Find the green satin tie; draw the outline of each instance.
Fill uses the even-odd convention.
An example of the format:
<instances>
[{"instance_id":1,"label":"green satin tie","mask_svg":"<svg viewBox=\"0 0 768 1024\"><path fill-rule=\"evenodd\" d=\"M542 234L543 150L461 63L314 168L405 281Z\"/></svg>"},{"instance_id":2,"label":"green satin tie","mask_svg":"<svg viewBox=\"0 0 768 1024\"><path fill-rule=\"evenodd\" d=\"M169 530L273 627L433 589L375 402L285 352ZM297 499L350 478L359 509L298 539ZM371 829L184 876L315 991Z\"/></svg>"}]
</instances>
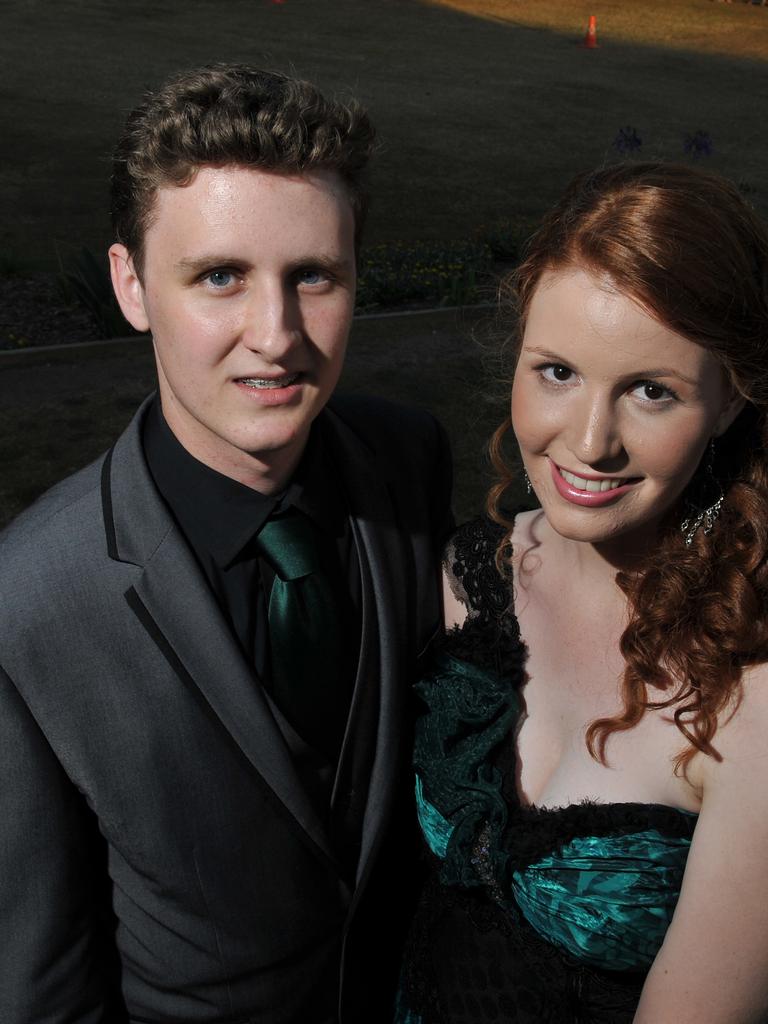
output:
<instances>
[{"instance_id":1,"label":"green satin tie","mask_svg":"<svg viewBox=\"0 0 768 1024\"><path fill-rule=\"evenodd\" d=\"M257 536L257 543L276 573L269 598L268 615L271 656L271 676L274 700L304 740L326 753L336 754L342 724L333 721L340 681L340 632L333 590L323 570L315 527L307 516L295 509L290 510L268 520Z\"/></svg>"}]
</instances>

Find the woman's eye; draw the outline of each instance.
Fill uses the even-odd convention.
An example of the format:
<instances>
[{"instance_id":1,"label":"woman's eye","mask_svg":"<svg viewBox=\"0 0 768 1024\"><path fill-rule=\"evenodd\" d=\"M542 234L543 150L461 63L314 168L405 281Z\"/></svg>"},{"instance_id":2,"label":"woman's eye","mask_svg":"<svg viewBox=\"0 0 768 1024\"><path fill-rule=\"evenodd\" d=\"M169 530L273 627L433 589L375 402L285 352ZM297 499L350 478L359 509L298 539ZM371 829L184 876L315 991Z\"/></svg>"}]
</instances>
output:
<instances>
[{"instance_id":1,"label":"woman's eye","mask_svg":"<svg viewBox=\"0 0 768 1024\"><path fill-rule=\"evenodd\" d=\"M650 403L657 404L675 399L676 395L668 388L654 381L641 381L634 385L631 392L642 401Z\"/></svg>"},{"instance_id":2,"label":"woman's eye","mask_svg":"<svg viewBox=\"0 0 768 1024\"><path fill-rule=\"evenodd\" d=\"M567 383L573 376L573 371L565 365L557 364L550 364L541 368L540 372L543 378L551 383Z\"/></svg>"}]
</instances>

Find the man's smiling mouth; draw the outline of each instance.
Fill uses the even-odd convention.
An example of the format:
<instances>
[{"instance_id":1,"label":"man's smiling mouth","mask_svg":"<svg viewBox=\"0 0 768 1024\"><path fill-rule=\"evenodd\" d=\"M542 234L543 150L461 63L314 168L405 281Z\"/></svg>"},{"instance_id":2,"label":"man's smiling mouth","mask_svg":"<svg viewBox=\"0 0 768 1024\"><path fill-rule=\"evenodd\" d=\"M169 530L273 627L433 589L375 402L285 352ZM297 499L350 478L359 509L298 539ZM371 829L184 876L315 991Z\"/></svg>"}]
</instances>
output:
<instances>
[{"instance_id":1,"label":"man's smiling mouth","mask_svg":"<svg viewBox=\"0 0 768 1024\"><path fill-rule=\"evenodd\" d=\"M238 382L255 389L276 389L291 386L299 377L300 373L296 373L277 378L267 378L249 377L239 378Z\"/></svg>"}]
</instances>

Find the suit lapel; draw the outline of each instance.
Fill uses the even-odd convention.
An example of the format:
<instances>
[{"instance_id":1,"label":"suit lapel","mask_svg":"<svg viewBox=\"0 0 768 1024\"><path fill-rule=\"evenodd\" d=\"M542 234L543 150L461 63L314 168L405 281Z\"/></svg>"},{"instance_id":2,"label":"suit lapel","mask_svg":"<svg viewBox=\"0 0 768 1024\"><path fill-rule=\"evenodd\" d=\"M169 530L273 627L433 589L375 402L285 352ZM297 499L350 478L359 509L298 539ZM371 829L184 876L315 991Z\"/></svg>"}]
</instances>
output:
<instances>
[{"instance_id":1,"label":"suit lapel","mask_svg":"<svg viewBox=\"0 0 768 1024\"><path fill-rule=\"evenodd\" d=\"M406 585L403 551L384 471L372 454L341 418L328 409L324 415L331 452L346 493L362 578L362 625L361 648L348 733L339 769L340 781L346 776L351 786L358 788L366 782L359 777L362 770L369 778L363 820L362 843L357 873L358 884L364 878L385 829L396 786L407 752L403 750L403 724L406 704L407 660Z\"/></svg>"},{"instance_id":2,"label":"suit lapel","mask_svg":"<svg viewBox=\"0 0 768 1024\"><path fill-rule=\"evenodd\" d=\"M307 837L329 859L334 860L326 833L301 785L284 740L257 679L242 654L190 550L157 493L146 466L140 442L141 420L146 408L145 403L106 461L102 490L110 556L140 566L143 570L133 590L140 605L139 615L184 682L202 698Z\"/></svg>"}]
</instances>

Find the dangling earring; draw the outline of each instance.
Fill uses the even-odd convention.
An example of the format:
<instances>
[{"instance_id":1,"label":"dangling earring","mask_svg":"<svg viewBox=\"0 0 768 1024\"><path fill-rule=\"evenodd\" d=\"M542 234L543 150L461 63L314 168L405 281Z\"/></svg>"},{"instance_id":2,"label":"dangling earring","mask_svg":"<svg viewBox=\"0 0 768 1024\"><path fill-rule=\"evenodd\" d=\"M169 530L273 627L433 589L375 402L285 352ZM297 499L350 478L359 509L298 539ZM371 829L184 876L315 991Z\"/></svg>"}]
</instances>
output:
<instances>
[{"instance_id":1,"label":"dangling earring","mask_svg":"<svg viewBox=\"0 0 768 1024\"><path fill-rule=\"evenodd\" d=\"M698 529L703 525L703 535L709 535L720 513L724 500L724 495L721 485L714 475L715 442L712 438L709 445L707 461L695 500L690 496L686 497L687 514L680 526L686 547L690 546Z\"/></svg>"},{"instance_id":2,"label":"dangling earring","mask_svg":"<svg viewBox=\"0 0 768 1024\"><path fill-rule=\"evenodd\" d=\"M523 471L523 475L526 488L526 493L530 496L533 492L533 488L526 469L524 467Z\"/></svg>"}]
</instances>

